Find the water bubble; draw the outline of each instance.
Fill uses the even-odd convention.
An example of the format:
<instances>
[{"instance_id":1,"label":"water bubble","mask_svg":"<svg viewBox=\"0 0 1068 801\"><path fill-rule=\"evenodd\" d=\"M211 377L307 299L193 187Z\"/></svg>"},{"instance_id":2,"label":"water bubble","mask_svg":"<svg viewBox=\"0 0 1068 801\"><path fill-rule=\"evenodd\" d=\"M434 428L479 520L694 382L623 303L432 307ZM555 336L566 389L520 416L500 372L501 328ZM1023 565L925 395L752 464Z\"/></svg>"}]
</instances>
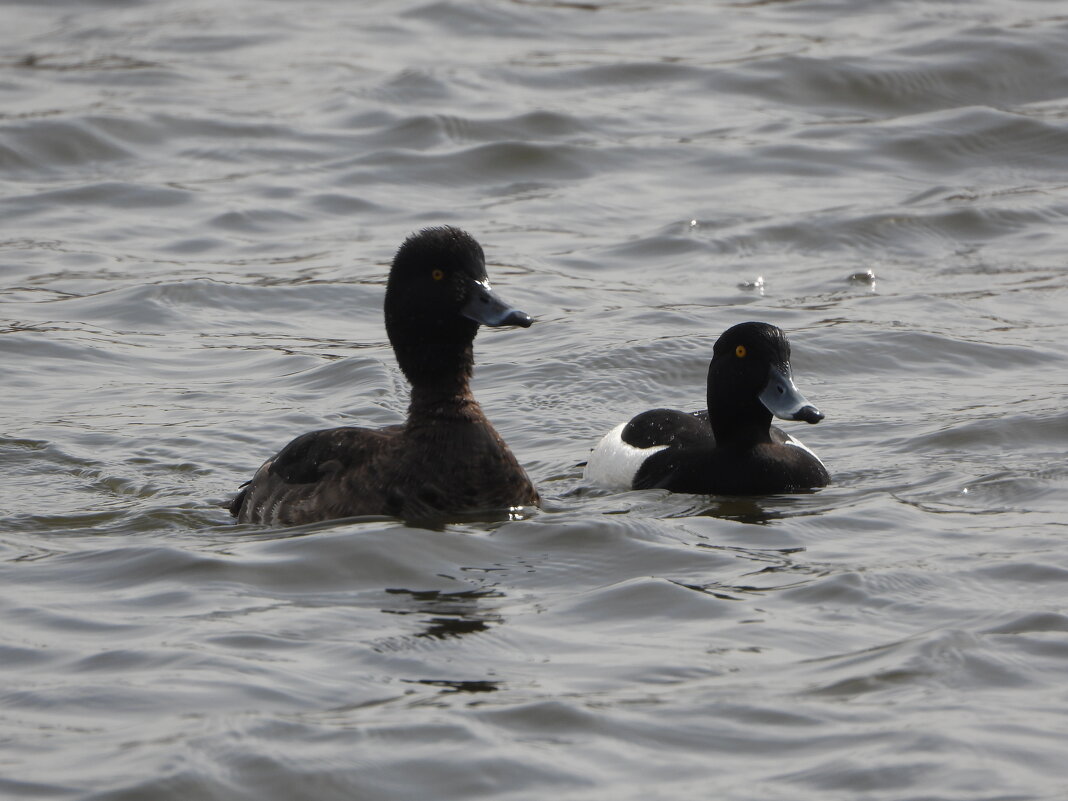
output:
<instances>
[{"instance_id":1,"label":"water bubble","mask_svg":"<svg viewBox=\"0 0 1068 801\"><path fill-rule=\"evenodd\" d=\"M870 269L859 271L851 274L848 278L849 281L855 283L864 283L874 287L876 277L874 271Z\"/></svg>"},{"instance_id":2,"label":"water bubble","mask_svg":"<svg viewBox=\"0 0 1068 801\"><path fill-rule=\"evenodd\" d=\"M765 286L765 281L763 276L758 276L753 280L747 280L740 283L739 288L756 291L763 297Z\"/></svg>"}]
</instances>

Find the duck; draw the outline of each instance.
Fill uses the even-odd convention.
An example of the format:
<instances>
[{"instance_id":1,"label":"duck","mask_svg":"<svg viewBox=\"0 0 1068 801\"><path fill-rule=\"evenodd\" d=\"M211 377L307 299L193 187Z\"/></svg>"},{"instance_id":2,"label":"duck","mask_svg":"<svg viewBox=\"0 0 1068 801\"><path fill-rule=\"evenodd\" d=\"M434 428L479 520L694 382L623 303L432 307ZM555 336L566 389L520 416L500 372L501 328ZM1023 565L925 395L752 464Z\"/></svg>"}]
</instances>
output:
<instances>
[{"instance_id":1,"label":"duck","mask_svg":"<svg viewBox=\"0 0 1068 801\"><path fill-rule=\"evenodd\" d=\"M765 322L744 322L727 329L715 343L707 377L707 409L695 413L663 408L643 412L603 435L586 464L584 475L589 483L608 489L642 489L659 488L679 493L730 495L760 495L810 490L830 484L829 471L815 453L771 422L773 415L779 419L817 424L825 415L802 395L793 380L790 345L783 330Z\"/></svg>"},{"instance_id":2,"label":"duck","mask_svg":"<svg viewBox=\"0 0 1068 801\"><path fill-rule=\"evenodd\" d=\"M472 515L538 506L541 500L534 485L474 398L470 385L474 366L473 343L479 326L528 328L534 318L505 301L489 284L482 247L470 234L454 226L429 227L409 236L397 250L390 269L384 299L385 328L395 357L411 388L406 423L376 429L349 426L317 430L299 436L263 463L233 499L228 509L238 522L288 526L359 516L384 516L412 521L462 519Z\"/></svg>"}]
</instances>

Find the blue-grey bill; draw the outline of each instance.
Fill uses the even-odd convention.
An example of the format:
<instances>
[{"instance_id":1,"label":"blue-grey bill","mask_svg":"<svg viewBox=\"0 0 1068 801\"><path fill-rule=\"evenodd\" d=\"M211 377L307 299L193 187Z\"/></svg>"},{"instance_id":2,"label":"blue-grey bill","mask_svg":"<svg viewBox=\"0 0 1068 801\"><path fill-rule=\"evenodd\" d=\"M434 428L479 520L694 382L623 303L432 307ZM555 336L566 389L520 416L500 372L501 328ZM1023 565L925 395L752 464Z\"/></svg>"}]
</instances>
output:
<instances>
[{"instance_id":1,"label":"blue-grey bill","mask_svg":"<svg viewBox=\"0 0 1068 801\"><path fill-rule=\"evenodd\" d=\"M780 419L802 421L814 424L823 419L824 415L802 395L794 383L789 365L782 367L772 365L770 369L767 383L759 396L760 400L771 413Z\"/></svg>"},{"instance_id":2,"label":"blue-grey bill","mask_svg":"<svg viewBox=\"0 0 1068 801\"><path fill-rule=\"evenodd\" d=\"M486 280L476 281L472 279L468 286L469 299L461 311L463 315L476 322L491 327L513 326L528 327L533 323L533 318L528 314L513 307L494 292Z\"/></svg>"}]
</instances>

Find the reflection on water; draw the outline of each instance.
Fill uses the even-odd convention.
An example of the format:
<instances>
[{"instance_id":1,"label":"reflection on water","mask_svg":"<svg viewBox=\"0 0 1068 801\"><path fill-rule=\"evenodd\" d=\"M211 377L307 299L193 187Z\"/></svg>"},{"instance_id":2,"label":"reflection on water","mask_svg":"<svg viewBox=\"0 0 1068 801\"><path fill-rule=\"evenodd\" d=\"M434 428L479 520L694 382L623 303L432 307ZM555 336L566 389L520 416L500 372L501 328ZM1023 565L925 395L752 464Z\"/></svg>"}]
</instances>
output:
<instances>
[{"instance_id":1,"label":"reflection on water","mask_svg":"<svg viewBox=\"0 0 1068 801\"><path fill-rule=\"evenodd\" d=\"M688 514L716 517L748 524L765 525L779 519L792 515L789 509L792 498L778 499L773 507L754 498L741 497L739 498L715 499L707 500L704 505L692 509ZM688 515L675 514L675 517ZM811 513L803 511L799 514Z\"/></svg>"},{"instance_id":2,"label":"reflection on water","mask_svg":"<svg viewBox=\"0 0 1068 801\"><path fill-rule=\"evenodd\" d=\"M495 692L500 689L499 683L488 681L458 681L423 679L412 682L422 685L441 688L443 693L484 693Z\"/></svg>"},{"instance_id":3,"label":"reflection on water","mask_svg":"<svg viewBox=\"0 0 1068 801\"><path fill-rule=\"evenodd\" d=\"M405 596L412 601L410 608L394 607L383 609L383 613L401 615L418 615L424 629L413 636L443 639L488 631L491 624L502 623L503 617L493 609L480 605L480 601L489 598L502 598L503 594L497 591L489 590L451 592L386 589L388 594Z\"/></svg>"}]
</instances>

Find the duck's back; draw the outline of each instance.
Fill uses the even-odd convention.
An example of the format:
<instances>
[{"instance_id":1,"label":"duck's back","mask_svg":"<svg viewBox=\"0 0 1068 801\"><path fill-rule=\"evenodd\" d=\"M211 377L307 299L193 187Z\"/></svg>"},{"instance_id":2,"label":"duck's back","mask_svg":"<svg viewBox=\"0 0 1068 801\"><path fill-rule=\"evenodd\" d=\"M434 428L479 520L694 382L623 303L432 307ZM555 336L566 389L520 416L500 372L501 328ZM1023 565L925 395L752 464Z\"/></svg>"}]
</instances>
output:
<instances>
[{"instance_id":1,"label":"duck's back","mask_svg":"<svg viewBox=\"0 0 1068 801\"><path fill-rule=\"evenodd\" d=\"M674 492L741 495L777 493L827 485L829 477L823 464L807 447L778 427L772 425L769 430L770 442L739 448L719 446L711 429L707 410L688 412L670 409L655 409L641 413L608 434L591 455L586 472L586 478L601 486L637 489L667 489Z\"/></svg>"},{"instance_id":2,"label":"duck's back","mask_svg":"<svg viewBox=\"0 0 1068 801\"><path fill-rule=\"evenodd\" d=\"M323 520L369 515L383 515L418 521L455 513L473 513L539 504L538 494L515 458L485 417L477 421L440 421L421 425L417 422L377 430L349 427L321 430L302 435L261 466L248 486L234 499L230 510L240 521L274 525L293 525Z\"/></svg>"},{"instance_id":3,"label":"duck's back","mask_svg":"<svg viewBox=\"0 0 1068 801\"><path fill-rule=\"evenodd\" d=\"M292 525L334 518L376 514L388 514L385 484L389 471L388 466L395 456L403 425L375 430L356 427L343 427L309 432L296 438L259 468L250 482L232 501L230 511L239 521L275 525ZM354 480L359 490L353 492Z\"/></svg>"}]
</instances>

